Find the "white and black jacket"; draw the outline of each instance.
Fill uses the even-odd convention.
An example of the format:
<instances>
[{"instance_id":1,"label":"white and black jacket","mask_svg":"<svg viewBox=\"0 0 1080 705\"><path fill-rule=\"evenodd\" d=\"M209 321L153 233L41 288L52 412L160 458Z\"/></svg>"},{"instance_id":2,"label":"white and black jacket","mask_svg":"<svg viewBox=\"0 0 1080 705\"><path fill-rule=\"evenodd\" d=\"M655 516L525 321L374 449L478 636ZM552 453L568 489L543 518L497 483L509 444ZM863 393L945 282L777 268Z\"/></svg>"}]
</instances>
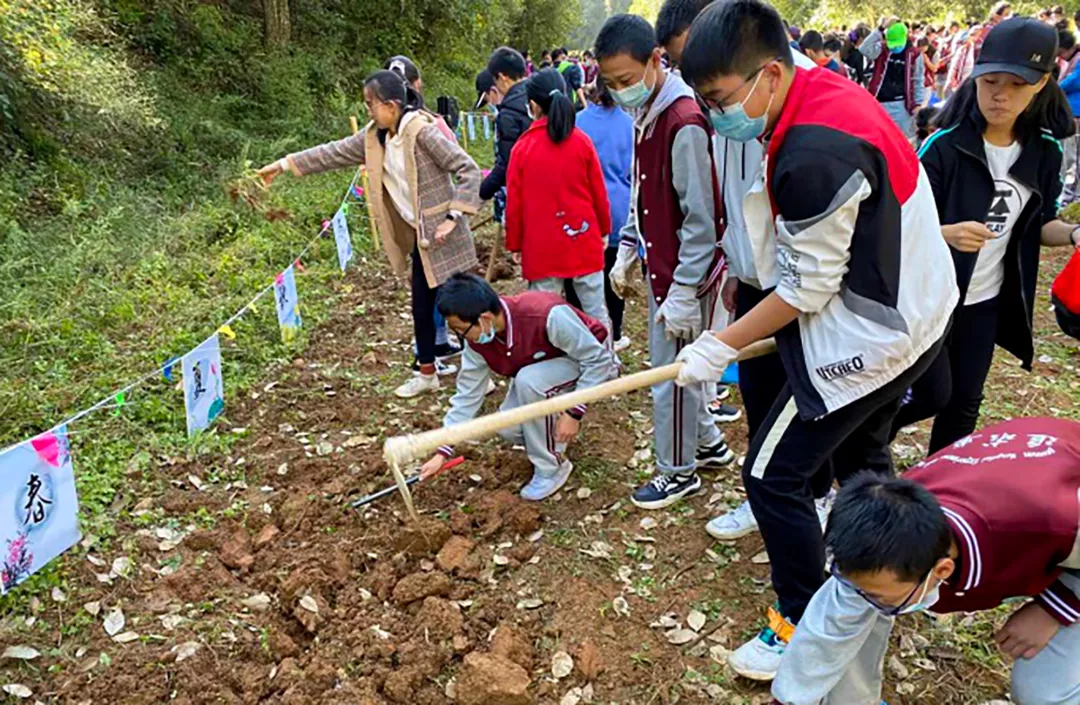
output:
<instances>
[{"instance_id":1,"label":"white and black jacket","mask_svg":"<svg viewBox=\"0 0 1080 705\"><path fill-rule=\"evenodd\" d=\"M944 335L959 297L953 267L932 265L948 261L948 248L943 239L930 183L912 148L875 99L857 85L830 71L797 69L783 111L767 146L764 178L744 198L744 214L760 281L801 313L795 321L777 334L778 346L802 419L819 418L882 387L912 365Z\"/></svg>"}]
</instances>

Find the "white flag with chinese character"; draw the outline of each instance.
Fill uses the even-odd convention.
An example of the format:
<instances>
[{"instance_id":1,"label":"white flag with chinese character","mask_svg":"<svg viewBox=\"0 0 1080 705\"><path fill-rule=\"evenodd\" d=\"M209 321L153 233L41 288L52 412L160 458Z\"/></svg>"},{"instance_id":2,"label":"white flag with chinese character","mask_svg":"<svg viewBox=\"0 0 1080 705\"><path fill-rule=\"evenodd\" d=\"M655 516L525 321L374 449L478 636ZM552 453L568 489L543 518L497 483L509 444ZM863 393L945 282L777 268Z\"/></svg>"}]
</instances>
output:
<instances>
[{"instance_id":1,"label":"white flag with chinese character","mask_svg":"<svg viewBox=\"0 0 1080 705\"><path fill-rule=\"evenodd\" d=\"M67 428L62 426L54 430L0 452L0 594L6 593L80 540L77 522L78 505Z\"/></svg>"},{"instance_id":2,"label":"white flag with chinese character","mask_svg":"<svg viewBox=\"0 0 1080 705\"><path fill-rule=\"evenodd\" d=\"M345 272L349 263L353 257L353 251L347 221L345 208L343 207L336 212L331 222L336 246L339 265L340 269Z\"/></svg>"},{"instance_id":3,"label":"white flag with chinese character","mask_svg":"<svg viewBox=\"0 0 1080 705\"><path fill-rule=\"evenodd\" d=\"M208 427L224 409L223 383L219 336L216 334L186 354L182 358L183 385L188 435L191 436Z\"/></svg>"}]
</instances>

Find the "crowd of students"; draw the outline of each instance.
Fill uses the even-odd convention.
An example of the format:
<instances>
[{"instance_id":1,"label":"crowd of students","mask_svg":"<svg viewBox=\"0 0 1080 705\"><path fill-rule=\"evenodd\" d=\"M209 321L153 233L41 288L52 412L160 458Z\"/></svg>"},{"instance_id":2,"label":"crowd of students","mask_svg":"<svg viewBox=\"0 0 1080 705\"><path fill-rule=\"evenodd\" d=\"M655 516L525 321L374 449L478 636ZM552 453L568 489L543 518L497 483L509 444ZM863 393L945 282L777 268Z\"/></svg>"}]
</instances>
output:
<instances>
[{"instance_id":1,"label":"crowd of students","mask_svg":"<svg viewBox=\"0 0 1080 705\"><path fill-rule=\"evenodd\" d=\"M761 0L665 0L654 27L638 15L611 16L579 64L556 49L534 67L524 53L501 46L477 78L478 101L496 108L496 165L486 177L422 100L419 71L403 56L366 80L363 94L372 122L357 135L289 155L261 169L264 180L363 164L369 170L373 208L392 267L411 274L417 374L397 391L407 397L439 388L440 328L462 341L460 368L444 425L475 417L496 373L512 379L502 408L511 408L613 379L626 346L623 298L643 279L650 365L683 363L677 380L652 387L655 475L630 497L642 509L666 508L702 487L699 469L727 467L736 459L717 423L738 417L719 383L742 347L774 336L778 353L740 364L738 384L750 434L741 476L749 500L706 524L709 534L724 541L760 531L769 555L776 602L767 609L768 627L731 653L730 666L743 677L771 681L778 704L878 705L889 630L898 613L990 609L1007 597L1031 597L997 635L1002 649L1016 657L1012 696L1017 705L1080 704L1080 424L1046 419L1015 420L975 433L987 375L997 345L1032 369L1033 319L1041 247L1078 246L1080 229L1059 219L1063 176L1075 181L1076 126L1069 87L1077 53L1060 6L1035 17L1013 17L1010 5L998 3L983 23L945 28L884 18L875 26L799 31ZM503 434L524 446L535 472L520 494L536 502L557 493L574 469L566 454L588 410L578 407ZM505 242L527 285L523 293L503 297L475 273L477 261L467 216L492 199L505 226ZM895 480L889 445L901 427L933 417L929 459ZM421 467L425 477L438 473L454 449L444 447Z\"/></svg>"}]
</instances>

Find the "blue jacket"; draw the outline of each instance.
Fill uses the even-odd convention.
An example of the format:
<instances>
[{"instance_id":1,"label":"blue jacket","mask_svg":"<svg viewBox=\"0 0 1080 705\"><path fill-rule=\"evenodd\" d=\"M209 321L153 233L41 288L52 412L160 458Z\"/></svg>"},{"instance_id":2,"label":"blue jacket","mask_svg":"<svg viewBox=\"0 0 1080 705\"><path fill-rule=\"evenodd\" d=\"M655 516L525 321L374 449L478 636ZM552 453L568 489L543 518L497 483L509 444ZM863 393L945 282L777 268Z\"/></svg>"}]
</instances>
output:
<instances>
[{"instance_id":1,"label":"blue jacket","mask_svg":"<svg viewBox=\"0 0 1080 705\"><path fill-rule=\"evenodd\" d=\"M619 107L607 108L591 103L576 116L576 124L592 141L599 158L610 205L612 229L608 236L608 247L617 247L619 243L619 234L627 220L630 203L633 148L633 121L630 115Z\"/></svg>"},{"instance_id":2,"label":"blue jacket","mask_svg":"<svg viewBox=\"0 0 1080 705\"><path fill-rule=\"evenodd\" d=\"M1061 80L1059 85L1067 97L1074 117L1080 117L1080 64L1078 64Z\"/></svg>"}]
</instances>

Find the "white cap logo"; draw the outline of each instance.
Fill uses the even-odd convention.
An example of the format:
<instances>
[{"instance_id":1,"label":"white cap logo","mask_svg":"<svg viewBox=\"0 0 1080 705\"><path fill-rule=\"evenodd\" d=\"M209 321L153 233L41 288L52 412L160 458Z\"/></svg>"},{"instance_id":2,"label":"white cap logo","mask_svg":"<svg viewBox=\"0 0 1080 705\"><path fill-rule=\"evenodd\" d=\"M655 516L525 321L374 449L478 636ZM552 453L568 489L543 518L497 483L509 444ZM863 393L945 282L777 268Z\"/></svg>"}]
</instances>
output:
<instances>
[{"instance_id":1,"label":"white cap logo","mask_svg":"<svg viewBox=\"0 0 1080 705\"><path fill-rule=\"evenodd\" d=\"M1040 63L1042 62L1042 58L1040 54L1033 54L1031 57L1031 61L1035 63Z\"/></svg>"}]
</instances>

